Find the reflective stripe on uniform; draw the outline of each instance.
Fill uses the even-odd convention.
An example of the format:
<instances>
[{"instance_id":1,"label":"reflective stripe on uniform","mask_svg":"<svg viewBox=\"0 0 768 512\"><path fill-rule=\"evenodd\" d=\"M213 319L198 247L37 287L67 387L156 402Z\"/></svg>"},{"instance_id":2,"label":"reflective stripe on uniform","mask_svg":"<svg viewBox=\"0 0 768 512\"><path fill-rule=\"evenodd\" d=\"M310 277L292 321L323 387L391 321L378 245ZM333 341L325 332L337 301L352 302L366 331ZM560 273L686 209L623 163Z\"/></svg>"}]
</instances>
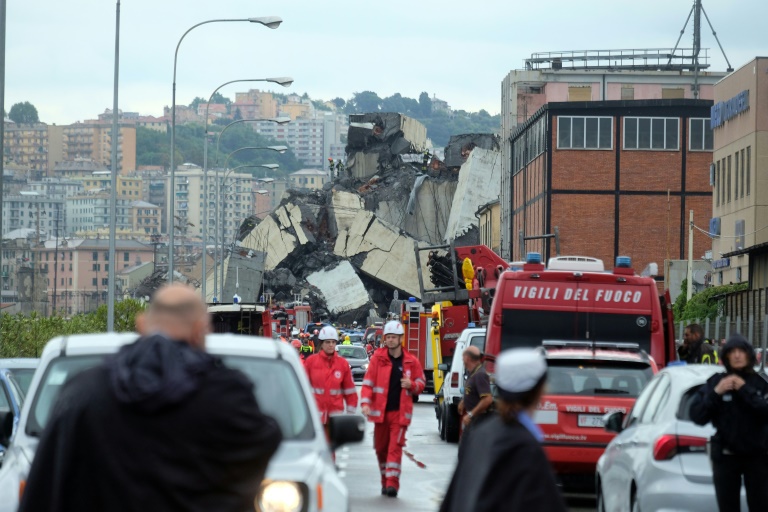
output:
<instances>
[{"instance_id":1,"label":"reflective stripe on uniform","mask_svg":"<svg viewBox=\"0 0 768 512\"><path fill-rule=\"evenodd\" d=\"M343 392L344 394L348 394L347 395L356 393L356 389L354 388L347 388L349 389L344 389Z\"/></svg>"},{"instance_id":2,"label":"reflective stripe on uniform","mask_svg":"<svg viewBox=\"0 0 768 512\"><path fill-rule=\"evenodd\" d=\"M368 398L362 398L361 401L361 405L364 404L368 404L372 401Z\"/></svg>"},{"instance_id":3,"label":"reflective stripe on uniform","mask_svg":"<svg viewBox=\"0 0 768 512\"><path fill-rule=\"evenodd\" d=\"M417 382L421 383L425 385L426 383L423 379L419 378L418 378L414 381Z\"/></svg>"},{"instance_id":4,"label":"reflective stripe on uniform","mask_svg":"<svg viewBox=\"0 0 768 512\"><path fill-rule=\"evenodd\" d=\"M346 411L349 413L354 413L356 411L356 407L348 406L347 405Z\"/></svg>"},{"instance_id":5,"label":"reflective stripe on uniform","mask_svg":"<svg viewBox=\"0 0 768 512\"><path fill-rule=\"evenodd\" d=\"M369 413L370 416L381 416L382 414L382 412L381 411L371 410Z\"/></svg>"},{"instance_id":6,"label":"reflective stripe on uniform","mask_svg":"<svg viewBox=\"0 0 768 512\"><path fill-rule=\"evenodd\" d=\"M373 381L364 379L362 382L362 385L365 386L373 386Z\"/></svg>"},{"instance_id":7,"label":"reflective stripe on uniform","mask_svg":"<svg viewBox=\"0 0 768 512\"><path fill-rule=\"evenodd\" d=\"M400 471L398 470L390 470L385 472L385 477L389 478L392 477L399 477L400 475Z\"/></svg>"},{"instance_id":8,"label":"reflective stripe on uniform","mask_svg":"<svg viewBox=\"0 0 768 512\"><path fill-rule=\"evenodd\" d=\"M325 390L322 388L313 388L314 393L323 395Z\"/></svg>"},{"instance_id":9,"label":"reflective stripe on uniform","mask_svg":"<svg viewBox=\"0 0 768 512\"><path fill-rule=\"evenodd\" d=\"M410 419L412 418L412 414L408 413L405 413L404 415L406 419Z\"/></svg>"},{"instance_id":10,"label":"reflective stripe on uniform","mask_svg":"<svg viewBox=\"0 0 768 512\"><path fill-rule=\"evenodd\" d=\"M341 395L341 390L335 389L331 389L330 391L329 389L329 394L332 395Z\"/></svg>"},{"instance_id":11,"label":"reflective stripe on uniform","mask_svg":"<svg viewBox=\"0 0 768 512\"><path fill-rule=\"evenodd\" d=\"M373 392L376 393L385 393L385 389L382 387L373 387Z\"/></svg>"},{"instance_id":12,"label":"reflective stripe on uniform","mask_svg":"<svg viewBox=\"0 0 768 512\"><path fill-rule=\"evenodd\" d=\"M401 467L402 466L398 463L389 462L384 465L385 468L395 468L400 469Z\"/></svg>"}]
</instances>

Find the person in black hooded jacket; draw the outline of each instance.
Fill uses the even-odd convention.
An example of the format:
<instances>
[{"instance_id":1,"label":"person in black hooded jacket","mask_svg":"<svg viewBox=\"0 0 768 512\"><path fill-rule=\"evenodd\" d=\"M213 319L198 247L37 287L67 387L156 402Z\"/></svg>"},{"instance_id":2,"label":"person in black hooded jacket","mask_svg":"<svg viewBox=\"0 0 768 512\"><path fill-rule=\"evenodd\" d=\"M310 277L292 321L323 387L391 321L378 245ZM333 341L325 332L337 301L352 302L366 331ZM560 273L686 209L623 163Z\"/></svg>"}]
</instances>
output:
<instances>
[{"instance_id":1,"label":"person in black hooded jacket","mask_svg":"<svg viewBox=\"0 0 768 512\"><path fill-rule=\"evenodd\" d=\"M145 314L137 319L137 329L142 336L97 367L82 372L64 385L43 433L27 481L19 512L76 511L80 512L215 511L252 511L267 465L283 437L275 420L261 413L255 399L252 383L242 373L228 368L204 350L210 324L204 303L191 288L176 283L159 289Z\"/></svg>"},{"instance_id":2,"label":"person in black hooded jacket","mask_svg":"<svg viewBox=\"0 0 768 512\"><path fill-rule=\"evenodd\" d=\"M715 374L699 390L692 401L690 415L694 422L701 425L711 422L717 430L711 441L711 454L714 484L719 510L723 512L740 511L740 490L743 477L749 511L768 511L768 408L768 381L754 371L756 356L753 346L740 334L732 334L723 347L720 358L725 366L726 372Z\"/></svg>"}]
</instances>

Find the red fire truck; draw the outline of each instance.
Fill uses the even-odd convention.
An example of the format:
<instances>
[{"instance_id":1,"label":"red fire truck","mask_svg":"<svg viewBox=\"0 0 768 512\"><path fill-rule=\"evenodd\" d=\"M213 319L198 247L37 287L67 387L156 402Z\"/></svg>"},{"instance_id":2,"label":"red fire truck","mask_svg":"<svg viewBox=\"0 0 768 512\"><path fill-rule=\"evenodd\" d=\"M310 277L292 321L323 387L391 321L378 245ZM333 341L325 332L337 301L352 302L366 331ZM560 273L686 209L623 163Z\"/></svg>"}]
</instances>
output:
<instances>
[{"instance_id":1,"label":"red fire truck","mask_svg":"<svg viewBox=\"0 0 768 512\"><path fill-rule=\"evenodd\" d=\"M251 304L233 303L235 304L209 304L208 311L212 319L213 332L227 332L289 339L294 337L293 331L311 323L312 317L311 307L303 303L290 303L285 305Z\"/></svg>"},{"instance_id":2,"label":"red fire truck","mask_svg":"<svg viewBox=\"0 0 768 512\"><path fill-rule=\"evenodd\" d=\"M510 265L484 245L457 247L452 244L422 247L415 245L418 274L422 302L412 298L402 304L401 317L406 331L404 342L406 349L418 357L425 371L428 392L440 391L443 375L437 366L444 363L449 364L454 354L457 339L463 330L472 322L479 326L485 324L486 314L490 307L490 298L498 276ZM429 251L427 263L430 273L431 287L425 287L420 261L421 253Z\"/></svg>"},{"instance_id":3,"label":"red fire truck","mask_svg":"<svg viewBox=\"0 0 768 512\"><path fill-rule=\"evenodd\" d=\"M605 271L603 263L600 259L577 256L562 256L549 259L549 266L545 268L539 253L529 253L526 263L521 271L511 271L502 273L496 287L487 330L486 353L493 357L506 348L542 346L544 340L635 343L653 358L660 368L677 358L671 304L668 292L658 294L656 283L652 278L637 276L631 267L631 260L627 257L618 257L616 267L611 271Z\"/></svg>"}]
</instances>

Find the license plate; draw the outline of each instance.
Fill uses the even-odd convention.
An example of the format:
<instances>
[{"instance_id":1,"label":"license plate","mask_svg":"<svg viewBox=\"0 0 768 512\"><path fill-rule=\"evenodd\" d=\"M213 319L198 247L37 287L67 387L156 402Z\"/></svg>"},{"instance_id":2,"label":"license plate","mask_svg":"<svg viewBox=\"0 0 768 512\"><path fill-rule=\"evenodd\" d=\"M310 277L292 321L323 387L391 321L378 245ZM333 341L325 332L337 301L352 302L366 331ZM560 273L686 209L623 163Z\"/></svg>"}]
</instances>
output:
<instances>
[{"instance_id":1,"label":"license plate","mask_svg":"<svg viewBox=\"0 0 768 512\"><path fill-rule=\"evenodd\" d=\"M580 414L578 417L578 427L594 427L601 428L604 426L603 421L603 416L599 415L592 415Z\"/></svg>"}]
</instances>

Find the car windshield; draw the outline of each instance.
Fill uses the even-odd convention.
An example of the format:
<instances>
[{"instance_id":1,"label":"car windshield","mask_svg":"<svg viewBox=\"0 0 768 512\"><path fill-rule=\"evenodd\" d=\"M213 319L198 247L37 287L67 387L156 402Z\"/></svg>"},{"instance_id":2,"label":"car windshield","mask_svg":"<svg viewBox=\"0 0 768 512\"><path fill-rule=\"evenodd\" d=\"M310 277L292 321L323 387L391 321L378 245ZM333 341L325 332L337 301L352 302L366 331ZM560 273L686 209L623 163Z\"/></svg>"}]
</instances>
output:
<instances>
[{"instance_id":1,"label":"car windshield","mask_svg":"<svg viewBox=\"0 0 768 512\"><path fill-rule=\"evenodd\" d=\"M256 399L262 412L273 417L280 425L284 439L311 439L314 434L309 408L295 372L288 362L262 358L234 356L223 356L224 363L241 371L254 382ZM61 357L53 360L46 370L37 389L25 432L30 435L39 435L47 423L54 403L63 385L77 374L100 363L104 356Z\"/></svg>"},{"instance_id":2,"label":"car windshield","mask_svg":"<svg viewBox=\"0 0 768 512\"><path fill-rule=\"evenodd\" d=\"M16 368L11 370L12 373L22 390L25 394L28 392L31 381L34 375L35 369L26 369Z\"/></svg>"},{"instance_id":3,"label":"car windshield","mask_svg":"<svg viewBox=\"0 0 768 512\"><path fill-rule=\"evenodd\" d=\"M365 359L367 356L365 349L361 347L357 346L343 345L338 345L338 354L346 358L357 359Z\"/></svg>"},{"instance_id":4,"label":"car windshield","mask_svg":"<svg viewBox=\"0 0 768 512\"><path fill-rule=\"evenodd\" d=\"M653 375L652 369L648 364L616 361L595 361L548 359L547 393L551 395L567 395L594 396L613 395L636 398Z\"/></svg>"},{"instance_id":5,"label":"car windshield","mask_svg":"<svg viewBox=\"0 0 768 512\"><path fill-rule=\"evenodd\" d=\"M501 349L525 347L540 347L544 340L582 341L636 343L643 350L650 353L651 333L651 316L627 314L566 311L547 311L504 309L502 315Z\"/></svg>"}]
</instances>

